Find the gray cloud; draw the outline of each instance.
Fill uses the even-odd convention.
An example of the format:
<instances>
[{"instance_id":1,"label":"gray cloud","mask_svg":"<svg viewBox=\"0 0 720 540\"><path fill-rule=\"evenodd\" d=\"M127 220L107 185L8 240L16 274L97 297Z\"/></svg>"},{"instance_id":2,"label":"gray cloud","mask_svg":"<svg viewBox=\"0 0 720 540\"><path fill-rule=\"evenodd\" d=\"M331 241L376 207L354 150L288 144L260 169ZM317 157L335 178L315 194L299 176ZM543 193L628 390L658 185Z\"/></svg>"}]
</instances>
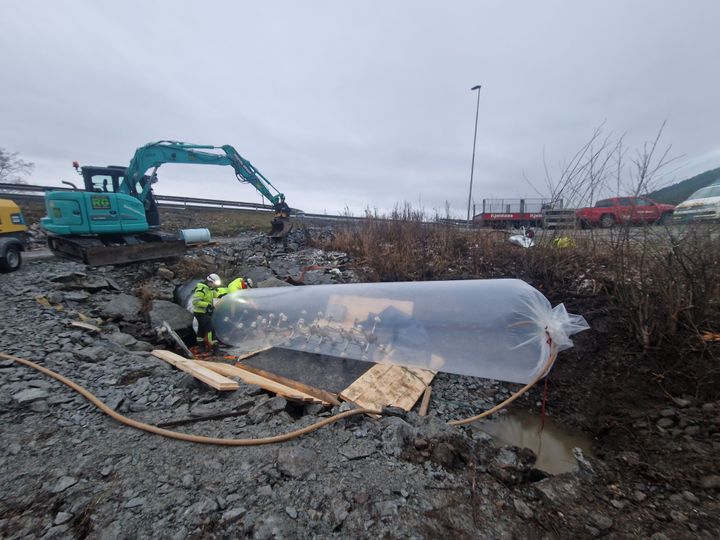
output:
<instances>
[{"instance_id":1,"label":"gray cloud","mask_svg":"<svg viewBox=\"0 0 720 540\"><path fill-rule=\"evenodd\" d=\"M356 213L369 206L387 210L400 201L421 202L427 209L442 208L446 199L458 215L464 215L469 180L475 101L470 86L482 83L474 198L536 195L523 179L523 172L542 188L544 148L552 165L570 156L602 121L633 146L654 135L663 120L668 120L664 140L680 158L665 181L684 178L720 164L717 93L720 83L716 57L720 42L714 23L720 18L720 4L714 1L574 2L302 2L55 2L5 1L1 26L0 144L37 163L31 181L50 185L74 176L70 163L75 158L86 164L126 164L135 148L154 139L175 139L206 144L231 144L286 193L291 204L309 211L340 212L347 206ZM210 167L168 166L160 170L159 192L258 201L252 188L237 185L230 171Z\"/></svg>"}]
</instances>

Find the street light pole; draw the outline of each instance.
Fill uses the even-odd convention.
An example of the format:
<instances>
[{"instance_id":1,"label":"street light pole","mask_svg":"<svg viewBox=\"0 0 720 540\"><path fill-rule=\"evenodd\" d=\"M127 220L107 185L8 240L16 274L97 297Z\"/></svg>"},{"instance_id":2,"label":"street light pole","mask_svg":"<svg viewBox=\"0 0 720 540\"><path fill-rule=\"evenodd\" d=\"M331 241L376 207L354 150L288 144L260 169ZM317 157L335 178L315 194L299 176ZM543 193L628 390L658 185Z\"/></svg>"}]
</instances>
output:
<instances>
[{"instance_id":1,"label":"street light pole","mask_svg":"<svg viewBox=\"0 0 720 540\"><path fill-rule=\"evenodd\" d=\"M467 225L468 229L470 226L472 194L473 178L474 171L475 155L477 132L478 121L479 111L479 104L481 85L477 85L473 87L472 86L471 91L477 90L477 101L476 110L475 127L473 144L472 161L471 167L470 186L468 201L467 214Z\"/></svg>"}]
</instances>

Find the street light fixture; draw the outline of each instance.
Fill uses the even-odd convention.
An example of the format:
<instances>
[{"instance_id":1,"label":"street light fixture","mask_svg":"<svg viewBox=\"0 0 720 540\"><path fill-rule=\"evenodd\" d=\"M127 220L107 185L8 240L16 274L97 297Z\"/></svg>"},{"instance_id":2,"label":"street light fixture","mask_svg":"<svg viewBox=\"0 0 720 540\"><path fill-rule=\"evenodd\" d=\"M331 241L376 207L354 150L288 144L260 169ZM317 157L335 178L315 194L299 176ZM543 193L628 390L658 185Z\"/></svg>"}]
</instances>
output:
<instances>
[{"instance_id":1,"label":"street light fixture","mask_svg":"<svg viewBox=\"0 0 720 540\"><path fill-rule=\"evenodd\" d=\"M467 227L470 227L471 210L472 192L473 180L475 157L476 142L479 111L479 104L481 85L477 85L473 87L472 86L471 91L477 90L477 102L476 109L475 128L473 144L472 161L471 168L470 185L468 201L467 216Z\"/></svg>"}]
</instances>

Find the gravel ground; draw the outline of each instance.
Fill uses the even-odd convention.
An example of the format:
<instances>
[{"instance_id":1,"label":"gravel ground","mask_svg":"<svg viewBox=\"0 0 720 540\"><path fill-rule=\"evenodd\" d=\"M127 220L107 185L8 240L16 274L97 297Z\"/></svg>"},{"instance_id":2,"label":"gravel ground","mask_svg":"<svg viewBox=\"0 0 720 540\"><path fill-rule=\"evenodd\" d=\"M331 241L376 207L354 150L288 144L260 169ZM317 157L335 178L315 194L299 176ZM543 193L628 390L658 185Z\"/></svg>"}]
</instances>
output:
<instances>
[{"instance_id":1,"label":"gravel ground","mask_svg":"<svg viewBox=\"0 0 720 540\"><path fill-rule=\"evenodd\" d=\"M9 361L0 361L0 468L0 536L4 538L198 538L202 537L303 538L311 537L422 538L445 536L464 538L557 537L647 535L657 539L686 536L714 537L702 519L692 528L696 495L688 490L663 517L641 527L633 525L629 510L653 495L651 488L623 497L606 495L610 464L578 455L579 470L552 477L534 468L535 456L527 449L496 446L481 432L449 427L444 420L471 415L499 401L514 389L513 385L440 374L433 385L432 413L423 419L414 412L380 418L352 417L283 444L249 447L208 446L172 440L125 427L100 412L72 390L32 370ZM191 272L213 264L224 272L251 275L256 282L301 277L306 284L357 281L347 256L305 247L302 237L295 232L286 254L254 233L194 253L178 264L150 264L90 269L73 262L50 259L29 260L18 273L0 275L0 292L7 301L0 305L0 351L38 362L83 385L119 413L152 424L193 417L237 411L239 415L172 428L189 433L228 438L257 438L293 430L313 423L335 411L296 405L242 383L237 391L221 394L149 355L149 349L163 346L152 327L152 313ZM71 327L70 322L85 319L101 327L99 335ZM155 297L155 307L148 305L147 290ZM707 477L720 488L720 477Z\"/></svg>"}]
</instances>

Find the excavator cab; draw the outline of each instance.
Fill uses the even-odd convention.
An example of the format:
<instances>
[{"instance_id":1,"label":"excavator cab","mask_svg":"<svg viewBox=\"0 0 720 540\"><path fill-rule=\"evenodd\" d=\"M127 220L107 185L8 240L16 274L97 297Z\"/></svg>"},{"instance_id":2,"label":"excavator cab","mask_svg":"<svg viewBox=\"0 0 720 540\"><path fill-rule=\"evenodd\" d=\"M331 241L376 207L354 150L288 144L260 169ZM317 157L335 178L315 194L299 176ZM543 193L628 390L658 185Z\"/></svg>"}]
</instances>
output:
<instances>
[{"instance_id":1,"label":"excavator cab","mask_svg":"<svg viewBox=\"0 0 720 540\"><path fill-rule=\"evenodd\" d=\"M127 168L118 166L80 166L74 162L75 169L83 178L84 188L71 191L53 191L45 194L47 216L42 218L41 225L48 233L48 246L56 255L79 260L91 266L126 263L181 255L185 250L185 243L174 235L159 232L160 218L156 201L150 189L144 201L139 200L138 191L153 181L149 176L142 176L136 186L126 186L126 191L121 189Z\"/></svg>"},{"instance_id":2,"label":"excavator cab","mask_svg":"<svg viewBox=\"0 0 720 540\"><path fill-rule=\"evenodd\" d=\"M122 166L110 166L106 167L90 166L84 166L77 171L83 178L86 193L87 192L100 193L119 193L119 187L123 182L125 174L127 168ZM160 217L157 203L151 190L148 196L144 203L145 217L150 230L160 228ZM135 185L129 185L130 195L137 198L147 183L152 181L149 176L143 176L141 180Z\"/></svg>"}]
</instances>

